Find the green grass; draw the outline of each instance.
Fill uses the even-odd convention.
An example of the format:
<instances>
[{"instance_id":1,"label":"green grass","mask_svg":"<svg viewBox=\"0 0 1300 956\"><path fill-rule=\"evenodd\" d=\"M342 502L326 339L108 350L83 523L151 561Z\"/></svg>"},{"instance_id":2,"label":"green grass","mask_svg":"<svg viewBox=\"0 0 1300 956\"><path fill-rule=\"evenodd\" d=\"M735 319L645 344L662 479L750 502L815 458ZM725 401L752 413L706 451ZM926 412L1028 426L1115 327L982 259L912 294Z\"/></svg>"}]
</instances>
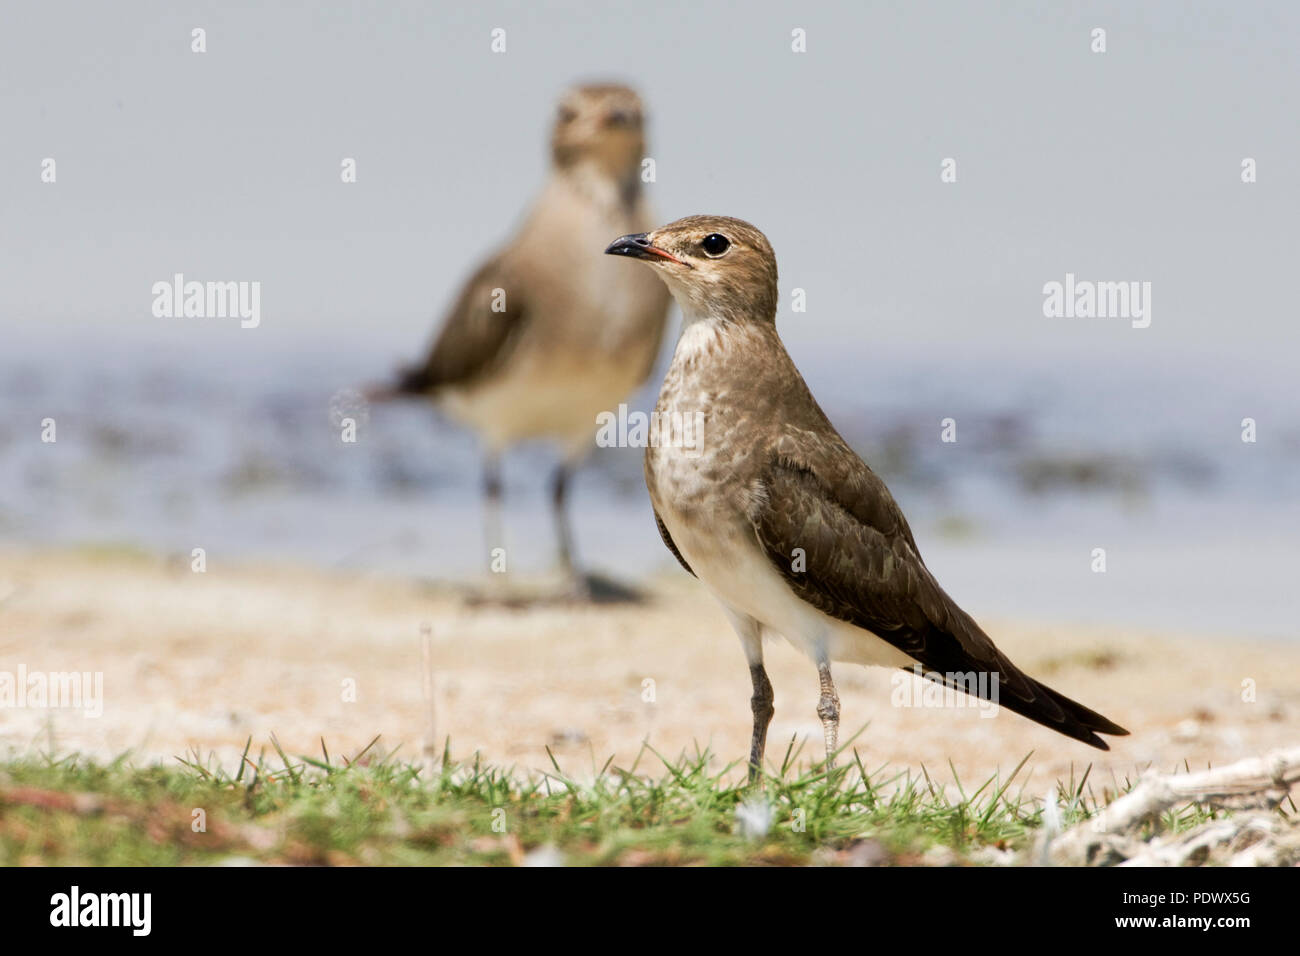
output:
<instances>
[{"instance_id":1,"label":"green grass","mask_svg":"<svg viewBox=\"0 0 1300 956\"><path fill-rule=\"evenodd\" d=\"M192 755L171 765L132 766L128 754L107 765L76 757L31 757L0 764L0 864L198 865L237 861L337 865L518 864L531 854L578 865L732 864L785 865L850 862L865 856L887 864L933 863L935 846L951 862L983 862L990 847L1017 850L1029 848L1042 821L1042 803L1015 786L1028 755L1004 782L993 777L971 791L957 783L948 794L925 773L866 768L849 750L829 777L820 764L797 769L799 753L788 748L778 772L767 777L763 789L732 785L734 766L712 768L708 751L667 760L646 746L631 767L595 767L594 782L577 783L555 760L549 773L528 775L443 756L440 763L424 766L377 753L376 742L353 757L331 756L322 741L320 755L291 757L273 740L271 750L226 769ZM1095 794L1087 772L1056 785L1066 825L1084 819L1129 785L1128 781ZM1163 826L1182 830L1210 817L1196 808L1168 815ZM739 816L769 820L742 833ZM195 810L203 810L206 829L197 831Z\"/></svg>"}]
</instances>

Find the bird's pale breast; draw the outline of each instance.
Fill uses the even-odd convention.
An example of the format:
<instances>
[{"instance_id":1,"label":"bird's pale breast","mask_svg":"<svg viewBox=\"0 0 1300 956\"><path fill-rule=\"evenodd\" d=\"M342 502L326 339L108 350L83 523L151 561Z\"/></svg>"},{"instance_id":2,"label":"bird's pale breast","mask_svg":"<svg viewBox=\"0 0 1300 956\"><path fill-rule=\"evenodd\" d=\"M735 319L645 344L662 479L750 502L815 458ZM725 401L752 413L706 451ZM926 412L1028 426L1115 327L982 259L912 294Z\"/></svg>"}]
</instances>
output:
<instances>
[{"instance_id":1,"label":"bird's pale breast","mask_svg":"<svg viewBox=\"0 0 1300 956\"><path fill-rule=\"evenodd\" d=\"M810 658L892 666L906 666L911 659L872 633L828 616L795 595L761 547L748 513L754 495L762 493L761 470L769 458L773 437L780 434L783 423L779 403L767 400L778 390L762 380L762 371L727 351L734 346L707 323L697 321L684 330L655 408L660 421L684 421L697 412L703 413L703 429L697 449L670 442L647 448L645 467L647 485L655 510L684 559L717 600L736 614L753 618L767 632L781 635Z\"/></svg>"}]
</instances>

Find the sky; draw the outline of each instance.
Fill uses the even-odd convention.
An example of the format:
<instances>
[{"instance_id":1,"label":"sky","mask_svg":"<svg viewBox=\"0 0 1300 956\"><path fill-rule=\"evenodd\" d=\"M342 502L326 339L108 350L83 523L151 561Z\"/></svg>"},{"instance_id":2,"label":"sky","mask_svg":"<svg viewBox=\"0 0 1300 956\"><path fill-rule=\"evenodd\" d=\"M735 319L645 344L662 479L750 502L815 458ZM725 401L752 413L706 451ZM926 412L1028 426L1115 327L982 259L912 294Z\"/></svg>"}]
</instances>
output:
<instances>
[{"instance_id":1,"label":"sky","mask_svg":"<svg viewBox=\"0 0 1300 956\"><path fill-rule=\"evenodd\" d=\"M16 350L154 346L182 356L274 362L283 349L333 349L399 356L422 350L465 274L511 232L547 173L547 134L557 97L573 81L612 78L636 85L647 102L656 181L646 189L661 220L712 212L748 219L766 232L778 253L782 293L780 327L794 354L830 353L856 369L877 352L994 353L1050 364L1081 350L1154 365L1230 353L1245 366L1293 362L1300 344L1293 283L1300 207L1300 5L1292 3L895 3L659 3L648 4L492 3L6 3L0 11L0 335ZM226 320L155 318L150 287L178 272L199 280L261 281L263 321L255 331ZM1139 330L1122 318L1045 318L1043 285L1070 274L1086 280L1151 282L1151 326ZM357 183L339 181L343 157L357 160ZM1255 159L1257 182L1241 182L1242 159ZM191 52L193 28L206 30L206 53ZM792 289L805 290L807 311L790 311ZM56 160L56 182L41 182L43 159ZM956 182L941 182L941 163L956 160ZM506 52L491 51L493 29L505 29ZM1093 29L1106 30L1106 52L1093 52ZM805 30L807 52L792 51L793 30Z\"/></svg>"}]
</instances>

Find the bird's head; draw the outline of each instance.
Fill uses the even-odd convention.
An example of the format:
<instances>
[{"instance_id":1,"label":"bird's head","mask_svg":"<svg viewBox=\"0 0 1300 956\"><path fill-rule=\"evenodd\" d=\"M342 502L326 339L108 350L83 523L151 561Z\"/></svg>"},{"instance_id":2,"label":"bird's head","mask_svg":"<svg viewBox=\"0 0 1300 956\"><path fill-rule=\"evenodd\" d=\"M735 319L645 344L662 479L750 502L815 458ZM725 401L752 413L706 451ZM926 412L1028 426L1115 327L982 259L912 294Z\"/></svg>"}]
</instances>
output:
<instances>
[{"instance_id":1,"label":"bird's head","mask_svg":"<svg viewBox=\"0 0 1300 956\"><path fill-rule=\"evenodd\" d=\"M640 98L632 88L615 84L590 84L572 88L559 102L552 137L553 158L558 167L568 167L583 162L592 163L611 176L622 178L636 171L644 154L643 110Z\"/></svg>"},{"instance_id":2,"label":"bird's head","mask_svg":"<svg viewBox=\"0 0 1300 956\"><path fill-rule=\"evenodd\" d=\"M738 322L774 322L777 308L777 266L773 249L761 231L743 220L719 216L689 216L647 233L626 235L607 246L606 253L641 259L661 276L681 307L688 321L709 317Z\"/></svg>"}]
</instances>

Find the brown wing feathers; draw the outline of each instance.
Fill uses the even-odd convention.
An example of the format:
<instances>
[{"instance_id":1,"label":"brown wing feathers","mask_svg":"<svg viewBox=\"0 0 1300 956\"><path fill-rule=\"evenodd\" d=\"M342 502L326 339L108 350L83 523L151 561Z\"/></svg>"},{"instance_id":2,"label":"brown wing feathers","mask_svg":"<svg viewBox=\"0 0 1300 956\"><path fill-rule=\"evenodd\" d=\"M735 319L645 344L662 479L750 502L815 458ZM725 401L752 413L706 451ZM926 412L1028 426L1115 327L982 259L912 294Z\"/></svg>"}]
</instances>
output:
<instances>
[{"instance_id":1,"label":"brown wing feathers","mask_svg":"<svg viewBox=\"0 0 1300 956\"><path fill-rule=\"evenodd\" d=\"M498 365L508 353L511 344L526 319L526 305L521 300L518 283L510 283L499 258L493 258L479 269L466 284L448 316L424 364L400 370L392 394L426 394L449 385L467 386ZM497 297L498 289L506 294Z\"/></svg>"},{"instance_id":2,"label":"brown wing feathers","mask_svg":"<svg viewBox=\"0 0 1300 956\"><path fill-rule=\"evenodd\" d=\"M750 517L759 541L772 563L799 597L829 615L866 629L911 655L928 671L940 673L995 672L999 675L999 704L1066 735L1104 750L1109 748L1094 732L1122 735L1128 732L1100 715L1029 678L1006 658L972 619L938 586L919 556L904 517L878 477L847 448L815 448L800 456L789 445L779 448L762 477L762 494L756 495ZM803 570L796 570L791 555L796 547L804 550ZM830 468L820 467L827 459L835 464Z\"/></svg>"},{"instance_id":3,"label":"brown wing feathers","mask_svg":"<svg viewBox=\"0 0 1300 956\"><path fill-rule=\"evenodd\" d=\"M654 514L657 528L664 543L682 567L693 576L696 576L693 570L683 557L676 545L657 511Z\"/></svg>"}]
</instances>

